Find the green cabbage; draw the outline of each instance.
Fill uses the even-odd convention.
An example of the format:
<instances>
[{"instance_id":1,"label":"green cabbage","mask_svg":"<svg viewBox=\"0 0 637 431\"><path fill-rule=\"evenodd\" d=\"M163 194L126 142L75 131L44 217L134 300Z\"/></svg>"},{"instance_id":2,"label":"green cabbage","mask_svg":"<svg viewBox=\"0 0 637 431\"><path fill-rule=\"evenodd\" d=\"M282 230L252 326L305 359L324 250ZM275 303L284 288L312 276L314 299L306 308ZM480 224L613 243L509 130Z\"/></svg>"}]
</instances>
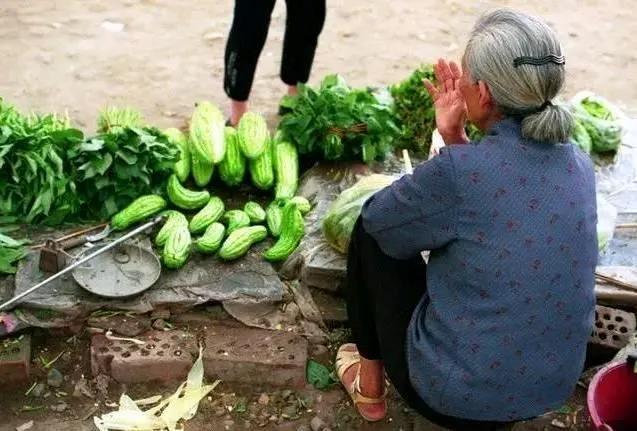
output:
<instances>
[{"instance_id":1,"label":"green cabbage","mask_svg":"<svg viewBox=\"0 0 637 431\"><path fill-rule=\"evenodd\" d=\"M343 191L332 204L325 217L322 224L322 228L324 236L328 243L339 252L346 254L349 246L349 241L354 225L360 214L363 206L368 199L375 193L381 189L389 185L396 179L391 176L378 174L375 174L364 177L351 187Z\"/></svg>"},{"instance_id":2,"label":"green cabbage","mask_svg":"<svg viewBox=\"0 0 637 431\"><path fill-rule=\"evenodd\" d=\"M592 152L592 141L590 136L586 128L583 123L580 119L575 119L574 127L571 138L574 143L583 151L589 154Z\"/></svg>"},{"instance_id":3,"label":"green cabbage","mask_svg":"<svg viewBox=\"0 0 637 431\"><path fill-rule=\"evenodd\" d=\"M573 112L577 121L585 128L591 140L592 150L599 153L613 152L617 152L621 144L622 134L622 129L620 121L616 113L616 109L606 101L594 95L588 95L575 102L573 108Z\"/></svg>"}]
</instances>

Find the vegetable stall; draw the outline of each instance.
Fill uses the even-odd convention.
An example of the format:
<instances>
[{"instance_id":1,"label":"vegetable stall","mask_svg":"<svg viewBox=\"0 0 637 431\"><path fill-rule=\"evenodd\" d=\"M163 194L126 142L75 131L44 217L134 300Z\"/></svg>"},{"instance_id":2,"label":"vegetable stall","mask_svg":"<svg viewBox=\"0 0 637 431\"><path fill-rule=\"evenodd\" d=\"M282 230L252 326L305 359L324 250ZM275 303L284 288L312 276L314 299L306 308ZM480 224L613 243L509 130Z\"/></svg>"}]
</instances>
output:
<instances>
[{"instance_id":1,"label":"vegetable stall","mask_svg":"<svg viewBox=\"0 0 637 431\"><path fill-rule=\"evenodd\" d=\"M116 236L155 217L162 216L162 224L153 231L148 247L154 249L166 271L162 278L175 277L192 260L229 275L242 265L284 265L295 252L306 253L309 247L301 247L307 234L332 246L336 253L345 253L351 229L365 199L402 173L400 168L387 175L371 176L348 190L340 185L329 203L319 196L303 196L302 177L317 166L339 166L366 165L385 172L404 148L419 160L427 158L435 126L434 106L421 81L434 78L431 66L420 66L403 81L385 88L351 88L340 75L327 75L318 86L301 85L297 96L285 98L282 104L286 111L275 130L269 129L264 117L254 112L245 114L236 128L227 126L221 110L207 100L197 103L187 124L181 129L173 127L163 130L146 124L141 114L131 108L106 108L99 115L96 134L88 135L73 126L70 117L51 114L24 114L0 98L0 273L15 274L21 260L34 253L27 232L42 224L60 230L106 221ZM572 140L604 170L616 162L622 139L622 112L603 99L590 93L580 93L570 103L576 122ZM470 124L467 131L471 139L480 139L480 132Z\"/></svg>"}]
</instances>

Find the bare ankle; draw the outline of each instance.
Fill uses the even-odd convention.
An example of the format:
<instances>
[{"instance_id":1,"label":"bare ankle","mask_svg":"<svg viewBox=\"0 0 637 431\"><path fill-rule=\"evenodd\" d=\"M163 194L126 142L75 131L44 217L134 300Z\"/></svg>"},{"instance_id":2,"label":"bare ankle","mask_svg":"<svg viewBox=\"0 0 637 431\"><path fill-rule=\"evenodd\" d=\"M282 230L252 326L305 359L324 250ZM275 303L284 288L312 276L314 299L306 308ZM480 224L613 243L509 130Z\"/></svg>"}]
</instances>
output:
<instances>
[{"instance_id":1,"label":"bare ankle","mask_svg":"<svg viewBox=\"0 0 637 431\"><path fill-rule=\"evenodd\" d=\"M366 395L375 397L380 396L384 393L385 388L384 369L382 361L374 360L368 360L364 358L361 358L360 371L360 383L361 391Z\"/></svg>"},{"instance_id":2,"label":"bare ankle","mask_svg":"<svg viewBox=\"0 0 637 431\"><path fill-rule=\"evenodd\" d=\"M230 121L233 126L236 126L240 120L243 114L248 111L248 101L241 101L231 100L231 106Z\"/></svg>"}]
</instances>

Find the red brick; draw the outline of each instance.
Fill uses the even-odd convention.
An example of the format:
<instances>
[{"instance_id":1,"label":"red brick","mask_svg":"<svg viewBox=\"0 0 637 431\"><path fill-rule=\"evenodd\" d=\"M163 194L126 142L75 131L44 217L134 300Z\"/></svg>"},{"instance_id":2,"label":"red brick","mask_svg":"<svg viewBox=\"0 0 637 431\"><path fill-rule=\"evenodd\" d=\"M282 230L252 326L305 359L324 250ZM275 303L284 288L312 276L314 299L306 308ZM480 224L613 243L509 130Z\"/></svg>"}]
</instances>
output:
<instances>
[{"instance_id":1,"label":"red brick","mask_svg":"<svg viewBox=\"0 0 637 431\"><path fill-rule=\"evenodd\" d=\"M0 388L20 385L28 382L30 376L31 336L26 334L20 337L11 338L0 340Z\"/></svg>"},{"instance_id":2,"label":"red brick","mask_svg":"<svg viewBox=\"0 0 637 431\"><path fill-rule=\"evenodd\" d=\"M305 369L307 358L307 341L303 337L285 332L250 328L246 327L220 324L216 324L208 328L206 336L206 345L203 355L204 366L207 377L220 379L224 381L257 385L264 385L301 388L305 386Z\"/></svg>"},{"instance_id":3,"label":"red brick","mask_svg":"<svg viewBox=\"0 0 637 431\"><path fill-rule=\"evenodd\" d=\"M179 331L157 332L153 331L136 338L147 343L143 345L136 345L130 342L109 340L102 334L93 335L91 346L91 367L94 375L107 374L120 383L135 383L157 381L162 382L177 381L185 379L193 363L197 353L196 341L194 335Z\"/></svg>"}]
</instances>

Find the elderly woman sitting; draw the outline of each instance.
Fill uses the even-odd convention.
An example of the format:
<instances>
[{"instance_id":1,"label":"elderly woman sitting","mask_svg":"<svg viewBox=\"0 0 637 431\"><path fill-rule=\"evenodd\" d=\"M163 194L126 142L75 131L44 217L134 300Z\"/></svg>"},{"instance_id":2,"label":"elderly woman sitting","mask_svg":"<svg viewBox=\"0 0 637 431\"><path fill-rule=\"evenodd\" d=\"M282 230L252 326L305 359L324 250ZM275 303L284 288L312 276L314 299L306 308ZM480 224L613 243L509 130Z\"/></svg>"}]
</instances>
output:
<instances>
[{"instance_id":1,"label":"elderly woman sitting","mask_svg":"<svg viewBox=\"0 0 637 431\"><path fill-rule=\"evenodd\" d=\"M462 73L454 63L438 62L436 72L438 87L425 83L435 102L437 128L447 145L439 155L373 196L366 204L353 232L348 259L348 311L355 343L341 346L337 358L337 372L362 417L372 422L386 416L386 375L403 398L416 410L434 422L453 429L481 430L540 415L561 405L572 392L582 370L594 312L594 272L597 256L595 185L593 167L588 157L568 142L573 120L567 110L553 103L565 80L565 63L559 41L551 28L539 19L509 10L500 10L482 17L474 28L462 59ZM466 118L487 133L480 142L469 142L464 131ZM427 266L421 257L421 250L432 250Z\"/></svg>"}]
</instances>

